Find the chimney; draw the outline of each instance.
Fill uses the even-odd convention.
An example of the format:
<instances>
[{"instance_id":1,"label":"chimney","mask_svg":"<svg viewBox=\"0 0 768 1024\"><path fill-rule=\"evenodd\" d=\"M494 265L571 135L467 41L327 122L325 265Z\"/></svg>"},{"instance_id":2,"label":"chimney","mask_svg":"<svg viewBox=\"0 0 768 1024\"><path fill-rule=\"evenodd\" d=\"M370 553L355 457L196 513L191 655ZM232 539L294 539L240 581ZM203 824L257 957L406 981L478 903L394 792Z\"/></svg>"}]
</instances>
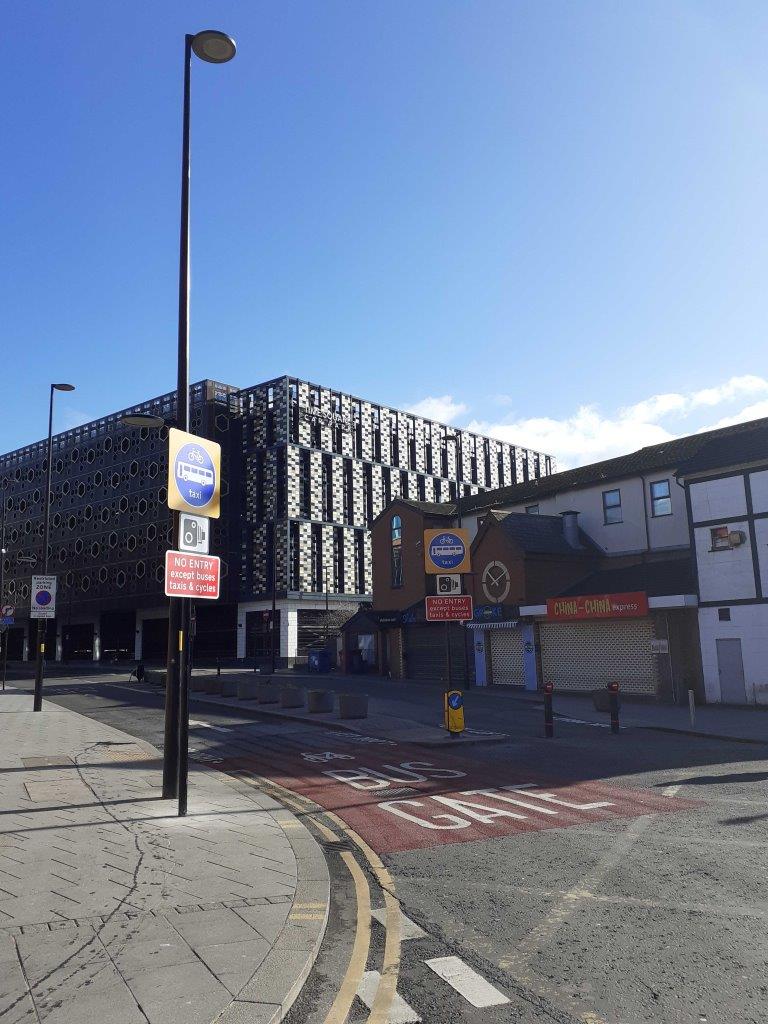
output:
<instances>
[{"instance_id":1,"label":"chimney","mask_svg":"<svg viewBox=\"0 0 768 1024\"><path fill-rule=\"evenodd\" d=\"M570 546L575 549L581 550L583 546L580 540L578 520L579 512L575 510L569 510L561 512L562 520L563 534L565 539Z\"/></svg>"}]
</instances>

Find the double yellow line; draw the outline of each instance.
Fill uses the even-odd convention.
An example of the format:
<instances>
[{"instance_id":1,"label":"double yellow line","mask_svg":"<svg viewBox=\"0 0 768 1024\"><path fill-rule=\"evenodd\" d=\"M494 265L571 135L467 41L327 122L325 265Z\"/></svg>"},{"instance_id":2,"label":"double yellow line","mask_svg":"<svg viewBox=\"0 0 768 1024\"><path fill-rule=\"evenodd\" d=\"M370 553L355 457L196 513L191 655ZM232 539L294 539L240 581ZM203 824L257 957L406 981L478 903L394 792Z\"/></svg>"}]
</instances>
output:
<instances>
[{"instance_id":1,"label":"double yellow line","mask_svg":"<svg viewBox=\"0 0 768 1024\"><path fill-rule=\"evenodd\" d=\"M263 790L272 789L283 803L306 818L328 844L339 843L345 836L356 846L365 860L383 895L386 916L385 941L379 984L367 1019L369 1024L386 1024L396 995L401 959L401 912L391 875L379 857L362 838L335 814L324 810L308 799L265 777L253 776L242 772L238 775L248 783ZM342 983L323 1024L345 1024L368 963L371 931L371 902L369 880L354 853L348 850L341 850L340 855L353 880L357 907L355 938L346 971ZM319 814L324 815L339 831L332 830L320 819Z\"/></svg>"}]
</instances>

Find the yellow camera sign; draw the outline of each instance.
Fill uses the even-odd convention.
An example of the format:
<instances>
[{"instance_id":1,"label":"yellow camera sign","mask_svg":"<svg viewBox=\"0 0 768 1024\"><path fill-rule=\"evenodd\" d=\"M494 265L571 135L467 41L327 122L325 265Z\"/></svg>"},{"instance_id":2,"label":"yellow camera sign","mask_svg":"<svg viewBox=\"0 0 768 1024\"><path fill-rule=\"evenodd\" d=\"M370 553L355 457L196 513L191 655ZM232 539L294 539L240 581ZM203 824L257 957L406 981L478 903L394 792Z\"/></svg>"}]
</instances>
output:
<instances>
[{"instance_id":1,"label":"yellow camera sign","mask_svg":"<svg viewBox=\"0 0 768 1024\"><path fill-rule=\"evenodd\" d=\"M168 507L179 511L214 518L220 517L221 448L218 443L171 427L169 435L168 484Z\"/></svg>"}]
</instances>

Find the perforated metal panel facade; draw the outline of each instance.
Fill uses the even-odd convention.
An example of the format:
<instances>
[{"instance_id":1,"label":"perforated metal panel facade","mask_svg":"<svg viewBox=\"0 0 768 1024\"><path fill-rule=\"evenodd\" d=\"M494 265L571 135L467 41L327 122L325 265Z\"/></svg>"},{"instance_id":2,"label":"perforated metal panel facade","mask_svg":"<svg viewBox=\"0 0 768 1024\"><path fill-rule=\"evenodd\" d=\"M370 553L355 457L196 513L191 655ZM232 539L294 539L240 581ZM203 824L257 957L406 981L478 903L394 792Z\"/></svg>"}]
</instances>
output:
<instances>
[{"instance_id":1,"label":"perforated metal panel facade","mask_svg":"<svg viewBox=\"0 0 768 1024\"><path fill-rule=\"evenodd\" d=\"M489 643L491 663L491 682L496 685L524 686L523 635L520 629L489 630Z\"/></svg>"},{"instance_id":2,"label":"perforated metal panel facade","mask_svg":"<svg viewBox=\"0 0 768 1024\"><path fill-rule=\"evenodd\" d=\"M294 378L282 377L240 392L244 473L244 528L240 591L241 601L255 600L271 591L271 531L276 530L276 590L281 593L331 594L341 598L358 598L373 593L370 528L373 519L396 497L438 502L550 473L555 469L552 458L504 442L441 424Z\"/></svg>"},{"instance_id":3,"label":"perforated metal panel facade","mask_svg":"<svg viewBox=\"0 0 768 1024\"><path fill-rule=\"evenodd\" d=\"M651 643L655 636L653 623L649 617L627 620L600 620L592 622L542 623L540 629L541 652L543 679L554 683L557 690L590 690L606 686L609 681L618 681L622 691L628 693L656 695L659 683L657 660L652 651Z\"/></svg>"}]
</instances>

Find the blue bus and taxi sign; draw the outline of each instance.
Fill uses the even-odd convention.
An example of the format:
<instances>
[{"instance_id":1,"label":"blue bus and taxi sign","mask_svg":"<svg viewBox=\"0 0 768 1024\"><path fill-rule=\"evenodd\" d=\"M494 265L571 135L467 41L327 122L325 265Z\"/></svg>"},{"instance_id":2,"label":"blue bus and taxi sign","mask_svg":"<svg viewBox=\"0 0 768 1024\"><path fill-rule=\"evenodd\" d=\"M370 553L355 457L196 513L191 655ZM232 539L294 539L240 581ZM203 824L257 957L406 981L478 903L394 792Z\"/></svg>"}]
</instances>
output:
<instances>
[{"instance_id":1,"label":"blue bus and taxi sign","mask_svg":"<svg viewBox=\"0 0 768 1024\"><path fill-rule=\"evenodd\" d=\"M179 511L214 518L220 517L221 448L218 443L171 427L169 435L168 507Z\"/></svg>"},{"instance_id":2,"label":"blue bus and taxi sign","mask_svg":"<svg viewBox=\"0 0 768 1024\"><path fill-rule=\"evenodd\" d=\"M423 543L424 547L425 571L430 574L459 573L467 573L471 571L470 556L470 544L469 531L461 528L446 530L439 530L431 529L425 530Z\"/></svg>"}]
</instances>

